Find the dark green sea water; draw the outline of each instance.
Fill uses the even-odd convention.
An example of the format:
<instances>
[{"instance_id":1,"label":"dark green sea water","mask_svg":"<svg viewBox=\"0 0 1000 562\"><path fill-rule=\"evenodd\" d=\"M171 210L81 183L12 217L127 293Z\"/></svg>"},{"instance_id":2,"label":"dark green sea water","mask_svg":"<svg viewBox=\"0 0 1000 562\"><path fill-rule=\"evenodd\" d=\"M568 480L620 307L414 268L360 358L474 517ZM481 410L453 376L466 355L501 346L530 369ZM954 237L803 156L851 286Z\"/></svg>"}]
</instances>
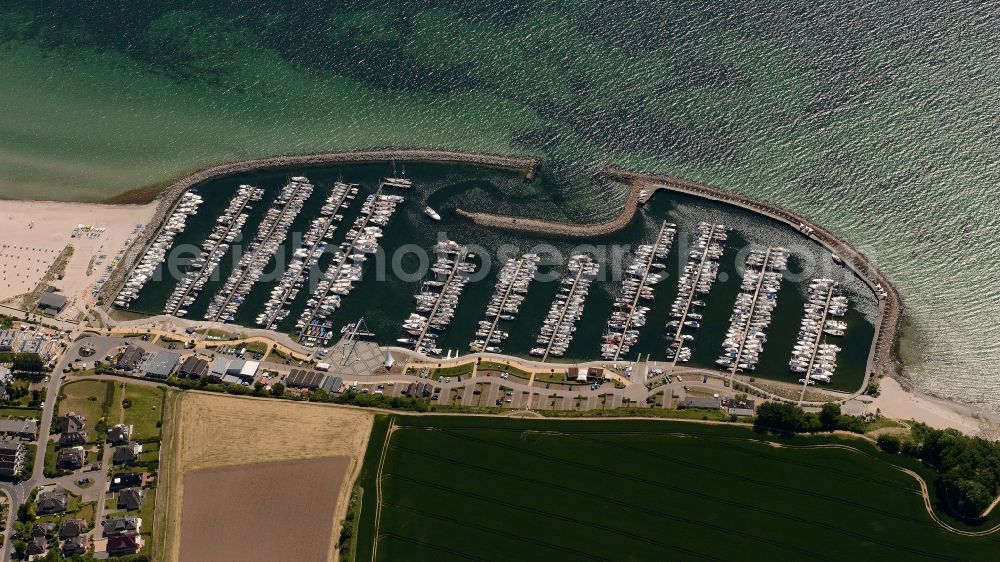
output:
<instances>
[{"instance_id":1,"label":"dark green sea water","mask_svg":"<svg viewBox=\"0 0 1000 562\"><path fill-rule=\"evenodd\" d=\"M514 193L540 215L571 220L599 220L615 212L625 192L592 179L594 167L608 163L690 177L773 201L816 219L866 251L901 289L909 323L903 348L908 372L922 389L1000 408L992 359L1000 350L1000 248L995 231L1000 221L994 194L1000 179L997 109L1000 105L1000 23L996 3L977 1L945 4L913 1L599 2L364 1L354 2L185 1L107 3L17 1L0 5L0 196L90 201L167 180L214 162L269 155L386 146L424 146L540 155L547 161L549 180Z\"/></svg>"}]
</instances>

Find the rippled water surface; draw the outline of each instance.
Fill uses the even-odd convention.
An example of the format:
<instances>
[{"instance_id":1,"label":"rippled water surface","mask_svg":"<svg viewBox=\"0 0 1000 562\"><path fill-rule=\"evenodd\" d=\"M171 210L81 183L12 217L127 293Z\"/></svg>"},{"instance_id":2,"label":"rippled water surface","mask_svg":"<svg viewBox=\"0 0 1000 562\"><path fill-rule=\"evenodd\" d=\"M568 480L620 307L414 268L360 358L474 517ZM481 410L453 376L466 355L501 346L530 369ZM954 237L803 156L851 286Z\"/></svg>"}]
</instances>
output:
<instances>
[{"instance_id":1,"label":"rippled water surface","mask_svg":"<svg viewBox=\"0 0 1000 562\"><path fill-rule=\"evenodd\" d=\"M598 220L615 212L624 195L620 188L593 180L594 168L607 162L690 177L777 202L816 219L867 251L897 283L906 301L909 325L903 349L909 373L921 388L1000 408L997 376L989 360L1000 351L998 212L993 200L1000 181L998 11L989 2L571 2L387 1L286 3L250 1L129 3L5 2L0 14L0 196L94 200L157 184L212 162L266 155L383 146L428 146L541 155L547 163L547 181L523 188L537 214L572 220Z\"/></svg>"}]
</instances>

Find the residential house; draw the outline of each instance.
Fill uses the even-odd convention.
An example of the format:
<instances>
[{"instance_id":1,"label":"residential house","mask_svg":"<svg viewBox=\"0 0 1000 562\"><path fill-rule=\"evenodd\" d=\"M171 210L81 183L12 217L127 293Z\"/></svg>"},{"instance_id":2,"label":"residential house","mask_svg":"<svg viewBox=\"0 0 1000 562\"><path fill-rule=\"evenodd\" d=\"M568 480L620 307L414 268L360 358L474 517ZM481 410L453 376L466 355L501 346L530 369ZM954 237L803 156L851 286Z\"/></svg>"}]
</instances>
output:
<instances>
[{"instance_id":1,"label":"residential house","mask_svg":"<svg viewBox=\"0 0 1000 562\"><path fill-rule=\"evenodd\" d=\"M117 506L119 509L132 510L137 510L141 508L144 502L144 491L140 488L134 487L136 488L128 488L121 491L118 497Z\"/></svg>"},{"instance_id":2,"label":"residential house","mask_svg":"<svg viewBox=\"0 0 1000 562\"><path fill-rule=\"evenodd\" d=\"M86 418L83 416L74 412L70 412L62 416L59 416L56 420L56 427L60 435L59 443L64 446L71 445L79 445L87 442L88 436L84 430Z\"/></svg>"},{"instance_id":3,"label":"residential house","mask_svg":"<svg viewBox=\"0 0 1000 562\"><path fill-rule=\"evenodd\" d=\"M62 553L64 557L68 557L79 554L84 554L88 551L89 544L88 535L82 534L66 539L62 544Z\"/></svg>"},{"instance_id":4,"label":"residential house","mask_svg":"<svg viewBox=\"0 0 1000 562\"><path fill-rule=\"evenodd\" d=\"M145 373L147 377L166 379L173 373L179 362L180 354L168 351L162 351L156 353L147 363L145 367Z\"/></svg>"},{"instance_id":5,"label":"residential house","mask_svg":"<svg viewBox=\"0 0 1000 562\"><path fill-rule=\"evenodd\" d=\"M0 434L27 439L34 439L37 437L38 423L37 419L25 419L21 420L15 419L0 419Z\"/></svg>"},{"instance_id":6,"label":"residential house","mask_svg":"<svg viewBox=\"0 0 1000 562\"><path fill-rule=\"evenodd\" d=\"M44 522L33 525L31 532L31 537L46 537L49 532L54 528L54 524L49 522Z\"/></svg>"},{"instance_id":7,"label":"residential house","mask_svg":"<svg viewBox=\"0 0 1000 562\"><path fill-rule=\"evenodd\" d=\"M129 345L121 355L115 365L115 368L124 371L131 371L137 368L146 352L143 348L133 345Z\"/></svg>"},{"instance_id":8,"label":"residential house","mask_svg":"<svg viewBox=\"0 0 1000 562\"><path fill-rule=\"evenodd\" d=\"M139 457L142 451L142 446L138 443L133 441L125 445L115 447L113 451L113 464L127 464L135 462Z\"/></svg>"},{"instance_id":9,"label":"residential house","mask_svg":"<svg viewBox=\"0 0 1000 562\"><path fill-rule=\"evenodd\" d=\"M144 543L142 537L138 534L133 533L131 534L118 535L109 537L107 541L107 551L110 556L119 556L136 553L142 548Z\"/></svg>"},{"instance_id":10,"label":"residential house","mask_svg":"<svg viewBox=\"0 0 1000 562\"><path fill-rule=\"evenodd\" d=\"M179 375L183 377L199 379L209 373L209 362L193 355L185 359L180 368Z\"/></svg>"},{"instance_id":11,"label":"residential house","mask_svg":"<svg viewBox=\"0 0 1000 562\"><path fill-rule=\"evenodd\" d=\"M130 441L133 430L133 425L118 424L107 428L107 443L113 446L126 444Z\"/></svg>"},{"instance_id":12,"label":"residential house","mask_svg":"<svg viewBox=\"0 0 1000 562\"><path fill-rule=\"evenodd\" d=\"M17 476L23 468L26 453L26 449L22 443L15 441L5 440L7 441L0 441L0 477L9 478Z\"/></svg>"},{"instance_id":13,"label":"residential house","mask_svg":"<svg viewBox=\"0 0 1000 562\"><path fill-rule=\"evenodd\" d=\"M48 544L46 536L33 536L27 543L26 551L25 551L28 556L42 556L47 552Z\"/></svg>"},{"instance_id":14,"label":"residential house","mask_svg":"<svg viewBox=\"0 0 1000 562\"><path fill-rule=\"evenodd\" d=\"M36 514L43 515L64 512L67 508L69 499L67 494L62 491L53 491L49 492L43 492L38 495L36 506Z\"/></svg>"},{"instance_id":15,"label":"residential house","mask_svg":"<svg viewBox=\"0 0 1000 562\"><path fill-rule=\"evenodd\" d=\"M126 516L110 517L103 522L103 535L107 537L132 533L138 533L142 524L141 518L130 515L124 515Z\"/></svg>"},{"instance_id":16,"label":"residential house","mask_svg":"<svg viewBox=\"0 0 1000 562\"><path fill-rule=\"evenodd\" d=\"M63 521L59 531L59 539L66 539L75 537L83 533L87 530L87 524L85 520L81 519L69 519Z\"/></svg>"},{"instance_id":17,"label":"residential house","mask_svg":"<svg viewBox=\"0 0 1000 562\"><path fill-rule=\"evenodd\" d=\"M133 472L121 473L112 477L108 487L108 492L113 492L125 489L131 487L137 487L142 485L143 479L142 474Z\"/></svg>"},{"instance_id":18,"label":"residential house","mask_svg":"<svg viewBox=\"0 0 1000 562\"><path fill-rule=\"evenodd\" d=\"M57 467L66 469L75 470L83 467L86 462L86 451L80 445L75 447L65 447L59 450L57 457Z\"/></svg>"}]
</instances>

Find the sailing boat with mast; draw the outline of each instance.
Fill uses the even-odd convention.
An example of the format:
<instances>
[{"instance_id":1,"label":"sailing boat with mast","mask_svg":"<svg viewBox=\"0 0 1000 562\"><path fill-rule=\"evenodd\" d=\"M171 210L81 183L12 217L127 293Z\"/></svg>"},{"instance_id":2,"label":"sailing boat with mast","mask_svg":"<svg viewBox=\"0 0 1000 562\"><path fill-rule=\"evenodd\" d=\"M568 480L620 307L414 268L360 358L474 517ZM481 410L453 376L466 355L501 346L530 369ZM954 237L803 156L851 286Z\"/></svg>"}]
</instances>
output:
<instances>
[{"instance_id":1,"label":"sailing boat with mast","mask_svg":"<svg viewBox=\"0 0 1000 562\"><path fill-rule=\"evenodd\" d=\"M401 174L397 175L394 161L393 159L392 164L393 171L392 175L383 179L380 188L391 187L402 189L412 189L412 180L405 177L405 167L403 167Z\"/></svg>"}]
</instances>

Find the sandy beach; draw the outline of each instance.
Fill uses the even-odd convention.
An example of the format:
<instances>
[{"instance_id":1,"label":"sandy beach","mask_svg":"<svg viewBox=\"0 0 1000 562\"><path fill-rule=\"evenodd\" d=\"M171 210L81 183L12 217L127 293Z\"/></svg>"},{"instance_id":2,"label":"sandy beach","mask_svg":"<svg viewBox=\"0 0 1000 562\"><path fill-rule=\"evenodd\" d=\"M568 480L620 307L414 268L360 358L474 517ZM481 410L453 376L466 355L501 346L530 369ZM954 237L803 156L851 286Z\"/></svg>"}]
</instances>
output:
<instances>
[{"instance_id":1,"label":"sandy beach","mask_svg":"<svg viewBox=\"0 0 1000 562\"><path fill-rule=\"evenodd\" d=\"M844 411L853 415L878 412L886 417L904 421L917 421L938 429L952 428L971 436L979 436L993 440L1000 438L1000 416L990 411L957 401L935 397L906 389L893 377L884 377L879 380L880 394L878 398L863 396L845 403Z\"/></svg>"},{"instance_id":2,"label":"sandy beach","mask_svg":"<svg viewBox=\"0 0 1000 562\"><path fill-rule=\"evenodd\" d=\"M108 267L115 264L115 257L133 238L138 227L144 226L153 214L156 204L134 205L103 205L76 203L20 201L0 201L0 274L0 301L16 300L10 304L20 309L19 296L33 291L68 244L73 246L73 255L66 265L62 279L53 278L49 284L59 289L68 299L68 307L58 316L63 319L75 319L93 300L91 292L96 283L108 273Z\"/></svg>"}]
</instances>

